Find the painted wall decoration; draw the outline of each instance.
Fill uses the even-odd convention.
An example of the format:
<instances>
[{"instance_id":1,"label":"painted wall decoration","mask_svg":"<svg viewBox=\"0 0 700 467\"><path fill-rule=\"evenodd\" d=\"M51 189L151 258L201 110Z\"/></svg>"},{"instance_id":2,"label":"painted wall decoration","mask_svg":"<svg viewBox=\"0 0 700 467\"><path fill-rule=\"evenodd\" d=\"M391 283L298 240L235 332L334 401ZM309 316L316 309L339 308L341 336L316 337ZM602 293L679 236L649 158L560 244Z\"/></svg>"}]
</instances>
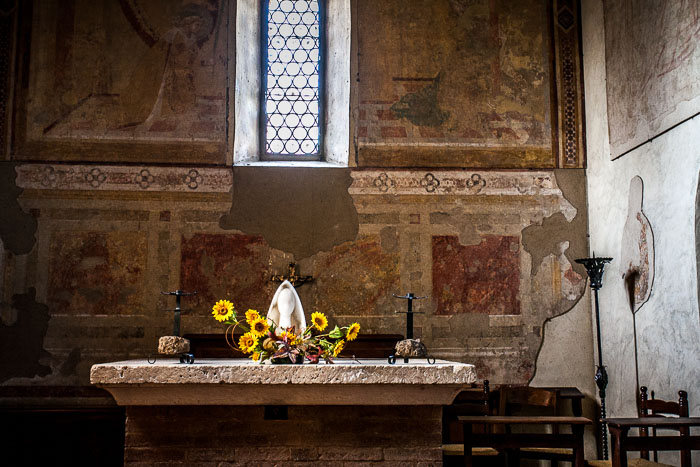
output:
<instances>
[{"instance_id":1,"label":"painted wall decoration","mask_svg":"<svg viewBox=\"0 0 700 467\"><path fill-rule=\"evenodd\" d=\"M300 274L315 276L298 290L306 308L361 322L365 333L404 333L406 303L391 296L410 292L431 297L416 303L415 332L438 357L476 363L480 374L498 383L525 383L532 378L546 320L571 310L584 293L585 281L571 260L586 248L585 194L583 170L549 170L562 164L557 149L561 94L554 84L561 54L577 54L553 46L552 23L573 37L577 29L574 1L461 0L353 1L358 81L353 80L359 167L343 169L225 168L226 76L234 69L226 50L231 44L230 1L67 0L59 5L36 1L31 15L17 23L31 48L21 49L11 158L18 159L7 178L19 206L36 224L36 238L26 254L6 254L1 262L3 303L11 303L14 296L29 296L48 325L29 332L23 323L4 320L21 309L1 310L7 332L20 332L41 362L39 385L87 384L91 362L142 357L153 351L158 337L171 331L171 300L160 295L161 290L196 289L200 294L184 302L183 332L222 333L210 312L213 301L228 296L240 307L266 309L275 287L269 276L285 271L289 262L297 262ZM19 373L8 375L8 384L24 384ZM582 155L575 153L569 167L582 164ZM575 342L589 341L586 333L576 333ZM492 170L499 167L539 170ZM281 209L296 213L285 218Z\"/></svg>"},{"instance_id":2,"label":"painted wall decoration","mask_svg":"<svg viewBox=\"0 0 700 467\"><path fill-rule=\"evenodd\" d=\"M520 246L518 237L502 236L486 236L478 245L466 246L460 245L457 236L433 236L432 241L433 267L432 265L433 283L432 298L438 304L435 313L441 315L449 315L457 313L482 313L500 315L520 315L519 286L520 282L519 253Z\"/></svg>"},{"instance_id":3,"label":"painted wall decoration","mask_svg":"<svg viewBox=\"0 0 700 467\"><path fill-rule=\"evenodd\" d=\"M33 15L28 86L22 93L27 108L18 122L19 143L14 152L16 158L34 158L46 160L109 160L155 162L224 162L226 131L227 30L222 25L226 11L218 0L188 3L162 1L102 0L91 2L71 0L60 3L35 2Z\"/></svg>"},{"instance_id":4,"label":"painted wall decoration","mask_svg":"<svg viewBox=\"0 0 700 467\"><path fill-rule=\"evenodd\" d=\"M276 287L269 280L272 271L269 270L272 253L270 248L262 237L239 234L223 235L219 234L199 233L188 238L183 236L181 244L181 265L180 280L184 290L195 290L199 293L189 300L193 309L210 311L212 305L218 300L225 299L232 300L235 306L244 312L249 308L265 311Z\"/></svg>"},{"instance_id":5,"label":"painted wall decoration","mask_svg":"<svg viewBox=\"0 0 700 467\"><path fill-rule=\"evenodd\" d=\"M358 81L356 123L357 158L359 166L553 167L557 165L575 167L583 162L579 152L580 134L576 136L569 160L559 160L553 148L553 132L560 112L552 111L557 94L551 61L553 43L548 16L549 2L534 0L525 2L508 0L467 2L463 1L390 0L381 2L358 1L356 20ZM563 89L562 101L569 94L575 105L580 94L577 54L577 43L562 49L556 63L571 56L574 62L556 69L574 83L573 90ZM558 2L572 5L562 9L563 26L561 36L576 29L575 2ZM580 122L580 109L575 106L560 115L572 114L573 123ZM555 150L564 152L566 144Z\"/></svg>"},{"instance_id":6,"label":"painted wall decoration","mask_svg":"<svg viewBox=\"0 0 700 467\"><path fill-rule=\"evenodd\" d=\"M627 284L628 282L630 303L635 313L649 299L654 278L654 240L652 228L646 216L642 210L643 200L643 181L639 176L635 176L630 183L627 219L626 219L622 235L620 273Z\"/></svg>"},{"instance_id":7,"label":"painted wall decoration","mask_svg":"<svg viewBox=\"0 0 700 467\"><path fill-rule=\"evenodd\" d=\"M141 287L146 275L147 242L145 232L90 232L60 231L53 234L50 239L50 254L49 266L50 276L47 301L52 314L97 315L129 315L143 312L143 291Z\"/></svg>"},{"instance_id":8,"label":"painted wall decoration","mask_svg":"<svg viewBox=\"0 0 700 467\"><path fill-rule=\"evenodd\" d=\"M700 112L700 83L694 71L700 69L700 0L673 2L649 0L626 0L613 2L605 2L607 95L609 131L612 158L616 158L688 118Z\"/></svg>"}]
</instances>

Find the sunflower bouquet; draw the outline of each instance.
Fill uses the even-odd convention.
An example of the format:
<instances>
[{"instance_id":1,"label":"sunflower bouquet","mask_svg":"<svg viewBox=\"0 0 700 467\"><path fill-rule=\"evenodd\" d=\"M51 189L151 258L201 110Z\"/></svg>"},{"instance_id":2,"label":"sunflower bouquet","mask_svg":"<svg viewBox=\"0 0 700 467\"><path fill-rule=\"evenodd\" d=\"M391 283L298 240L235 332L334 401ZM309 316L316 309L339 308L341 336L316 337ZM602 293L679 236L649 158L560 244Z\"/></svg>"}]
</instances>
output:
<instances>
[{"instance_id":1,"label":"sunflower bouquet","mask_svg":"<svg viewBox=\"0 0 700 467\"><path fill-rule=\"evenodd\" d=\"M356 322L344 327L335 326L332 330L324 333L328 326L328 319L325 314L318 312L311 313L311 326L299 331L293 327L285 329L279 335L275 331L277 325L271 319L261 316L256 310L248 309L240 319L232 301L220 300L213 306L212 313L216 320L229 325L225 333L226 341L229 346L246 354L254 361L262 363L269 360L273 363L302 363L305 357L313 364L323 360L327 363L333 363L333 358L339 356L347 342L355 340L360 332L360 325ZM242 333L237 341L234 333Z\"/></svg>"}]
</instances>

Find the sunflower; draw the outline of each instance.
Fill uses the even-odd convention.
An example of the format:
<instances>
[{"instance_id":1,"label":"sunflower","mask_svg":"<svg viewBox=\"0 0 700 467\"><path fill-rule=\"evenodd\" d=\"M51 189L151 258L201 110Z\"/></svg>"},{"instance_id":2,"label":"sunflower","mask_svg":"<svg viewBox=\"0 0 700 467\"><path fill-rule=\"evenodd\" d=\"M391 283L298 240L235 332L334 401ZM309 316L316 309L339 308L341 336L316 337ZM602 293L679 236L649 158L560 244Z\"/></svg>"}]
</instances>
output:
<instances>
[{"instance_id":1,"label":"sunflower","mask_svg":"<svg viewBox=\"0 0 700 467\"><path fill-rule=\"evenodd\" d=\"M225 300L218 300L213 307L212 313L216 320L220 322L226 321L228 319L233 315L234 311L234 306L231 301Z\"/></svg>"},{"instance_id":2,"label":"sunflower","mask_svg":"<svg viewBox=\"0 0 700 467\"><path fill-rule=\"evenodd\" d=\"M297 337L292 331L287 330L282 332L279 337L284 340L285 339L289 340L288 341L288 342L293 343L294 341Z\"/></svg>"},{"instance_id":3,"label":"sunflower","mask_svg":"<svg viewBox=\"0 0 700 467\"><path fill-rule=\"evenodd\" d=\"M250 333L257 337L261 337L267 333L269 329L269 324L265 318L259 317L250 323Z\"/></svg>"},{"instance_id":4,"label":"sunflower","mask_svg":"<svg viewBox=\"0 0 700 467\"><path fill-rule=\"evenodd\" d=\"M260 353L258 352L253 352L249 358L254 361L258 361L260 358Z\"/></svg>"},{"instance_id":5,"label":"sunflower","mask_svg":"<svg viewBox=\"0 0 700 467\"><path fill-rule=\"evenodd\" d=\"M319 331L323 331L326 328L328 324L328 320L326 316L322 313L318 312L314 312L313 314L312 312L311 319L314 327L316 327Z\"/></svg>"},{"instance_id":6,"label":"sunflower","mask_svg":"<svg viewBox=\"0 0 700 467\"><path fill-rule=\"evenodd\" d=\"M359 333L360 329L360 324L356 322L350 325L346 335L346 337L348 341L352 341L356 339Z\"/></svg>"},{"instance_id":7,"label":"sunflower","mask_svg":"<svg viewBox=\"0 0 700 467\"><path fill-rule=\"evenodd\" d=\"M252 322L261 317L257 311L258 310L248 309L245 314L246 319L247 323L252 325Z\"/></svg>"},{"instance_id":8,"label":"sunflower","mask_svg":"<svg viewBox=\"0 0 700 467\"><path fill-rule=\"evenodd\" d=\"M239 340L239 347L243 353L248 353L252 352L257 345L258 341L257 337L253 335L250 332L243 334Z\"/></svg>"},{"instance_id":9,"label":"sunflower","mask_svg":"<svg viewBox=\"0 0 700 467\"><path fill-rule=\"evenodd\" d=\"M345 345L345 341L343 340L338 340L334 346L333 351L333 356L336 357L340 354L343 349Z\"/></svg>"}]
</instances>

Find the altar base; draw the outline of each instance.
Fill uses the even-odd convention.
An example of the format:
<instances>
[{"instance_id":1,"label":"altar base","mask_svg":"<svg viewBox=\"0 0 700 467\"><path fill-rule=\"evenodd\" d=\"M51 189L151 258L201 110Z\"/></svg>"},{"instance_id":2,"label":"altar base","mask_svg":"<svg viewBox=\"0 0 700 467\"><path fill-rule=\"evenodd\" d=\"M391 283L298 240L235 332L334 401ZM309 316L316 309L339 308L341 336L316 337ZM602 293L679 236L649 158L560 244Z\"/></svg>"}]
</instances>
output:
<instances>
[{"instance_id":1,"label":"altar base","mask_svg":"<svg viewBox=\"0 0 700 467\"><path fill-rule=\"evenodd\" d=\"M442 406L452 403L456 394L476 380L474 365L443 361L388 364L385 359L338 359L336 364L262 365L246 360L198 360L192 365L179 363L175 360L162 360L153 365L141 360L93 365L90 382L109 391L120 405L126 406L125 464L130 466L180 462L189 465L309 465L356 466L374 464L412 466L441 464L441 432Z\"/></svg>"},{"instance_id":2,"label":"altar base","mask_svg":"<svg viewBox=\"0 0 700 467\"><path fill-rule=\"evenodd\" d=\"M125 465L132 466L160 463L183 463L187 465L222 465L259 466L263 465L366 466L368 462L407 466L441 465L442 461L441 446L441 406L287 406L286 419L266 419L266 408L259 406L193 406L147 407L127 407L125 450Z\"/></svg>"}]
</instances>

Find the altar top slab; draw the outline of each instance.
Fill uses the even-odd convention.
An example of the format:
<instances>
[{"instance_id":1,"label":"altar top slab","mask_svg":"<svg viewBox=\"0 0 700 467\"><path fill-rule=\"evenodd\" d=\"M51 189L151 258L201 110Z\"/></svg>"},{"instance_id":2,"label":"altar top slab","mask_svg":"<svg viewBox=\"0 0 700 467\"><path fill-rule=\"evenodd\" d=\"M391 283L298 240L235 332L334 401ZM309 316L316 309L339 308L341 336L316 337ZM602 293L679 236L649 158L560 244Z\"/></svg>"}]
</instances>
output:
<instances>
[{"instance_id":1,"label":"altar top slab","mask_svg":"<svg viewBox=\"0 0 700 467\"><path fill-rule=\"evenodd\" d=\"M120 405L261 405L269 404L308 405L310 398L314 397L313 405L335 405L352 404L375 405L449 405L459 391L476 380L474 365L440 360L431 365L424 360L413 360L407 364L400 360L392 366L384 359L336 359L336 364L263 365L244 359L203 359L191 364L182 364L176 359L160 359L154 365L145 360L136 360L98 364L91 368L91 383L108 390Z\"/></svg>"}]
</instances>

